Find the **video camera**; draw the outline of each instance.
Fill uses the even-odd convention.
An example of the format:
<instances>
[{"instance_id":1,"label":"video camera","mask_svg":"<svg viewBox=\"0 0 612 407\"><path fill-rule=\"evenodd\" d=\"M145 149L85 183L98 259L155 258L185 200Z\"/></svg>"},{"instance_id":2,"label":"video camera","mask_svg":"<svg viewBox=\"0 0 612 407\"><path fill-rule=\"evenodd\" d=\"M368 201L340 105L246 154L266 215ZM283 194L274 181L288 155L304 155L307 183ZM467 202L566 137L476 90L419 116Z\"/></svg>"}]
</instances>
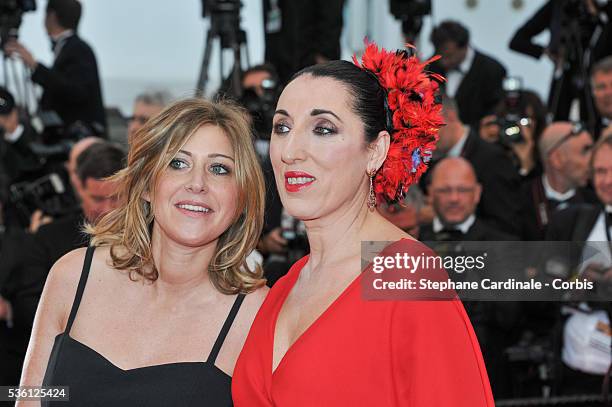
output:
<instances>
[{"instance_id":1,"label":"video camera","mask_svg":"<svg viewBox=\"0 0 612 407\"><path fill-rule=\"evenodd\" d=\"M34 11L36 10L36 0L0 0L0 46L2 49L8 40L18 38L18 33L22 20L23 13Z\"/></svg>"}]
</instances>

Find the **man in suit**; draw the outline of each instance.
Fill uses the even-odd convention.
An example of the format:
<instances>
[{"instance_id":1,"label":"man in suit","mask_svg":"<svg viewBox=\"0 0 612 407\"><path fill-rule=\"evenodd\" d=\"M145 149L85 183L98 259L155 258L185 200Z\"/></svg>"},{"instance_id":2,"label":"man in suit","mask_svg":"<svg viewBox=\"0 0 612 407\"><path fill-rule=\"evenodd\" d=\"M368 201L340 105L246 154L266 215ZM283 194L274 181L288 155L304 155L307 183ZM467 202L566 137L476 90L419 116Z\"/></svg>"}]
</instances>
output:
<instances>
[{"instance_id":1,"label":"man in suit","mask_svg":"<svg viewBox=\"0 0 612 407\"><path fill-rule=\"evenodd\" d=\"M608 127L612 125L612 56L608 56L594 65L591 75L591 85L595 108L598 116L595 125L595 140L598 140L602 132Z\"/></svg>"},{"instance_id":2,"label":"man in suit","mask_svg":"<svg viewBox=\"0 0 612 407\"><path fill-rule=\"evenodd\" d=\"M474 169L467 159L460 157L449 157L440 160L432 171L431 178L431 183L429 187L434 213L434 218L431 224L422 225L420 229L420 240L431 241L443 240L472 241L489 241L516 240L510 235L499 231L491 227L477 217L476 210L480 200L483 189L476 176Z\"/></svg>"},{"instance_id":3,"label":"man in suit","mask_svg":"<svg viewBox=\"0 0 612 407\"><path fill-rule=\"evenodd\" d=\"M522 225L519 220L521 201L519 193L520 183L520 177L511 160L503 149L498 145L489 143L481 139L478 133L478 128L467 126L459 119L459 114L454 100L446 97L443 100L443 117L446 125L440 129L436 153L441 157L463 157L473 166L479 183L482 185L482 192L476 211L477 216L495 228L508 234L520 235ZM435 159L423 180L423 184L427 184L430 178L430 171L438 164Z\"/></svg>"},{"instance_id":4,"label":"man in suit","mask_svg":"<svg viewBox=\"0 0 612 407\"><path fill-rule=\"evenodd\" d=\"M17 216L13 213L17 208L8 200L9 186L17 182L26 181L41 175L42 165L40 161L30 148L30 143L38 140L38 135L29 124L20 120L19 112L14 99L10 92L1 86L0 89L0 199L6 212L4 222L5 227L20 227Z\"/></svg>"},{"instance_id":5,"label":"man in suit","mask_svg":"<svg viewBox=\"0 0 612 407\"><path fill-rule=\"evenodd\" d=\"M87 245L89 239L80 231L84 222L94 223L102 216L115 208L117 204L114 195L115 184L105 179L123 168L125 154L121 149L107 142L98 142L91 145L78 156L76 168L80 185L81 211L41 226L35 234L17 233L5 236L0 259L0 367L0 385L16 385L19 380L19 374L25 353L37 305L48 273L52 265L61 257L73 249Z\"/></svg>"},{"instance_id":6,"label":"man in suit","mask_svg":"<svg viewBox=\"0 0 612 407\"><path fill-rule=\"evenodd\" d=\"M597 199L590 189L584 188L587 183L590 169L589 165L593 143L591 135L581 126L567 122L554 122L545 129L538 143L539 151L544 170L542 176L536 177L525 183L522 188L522 195L526 197L523 209L523 217L524 221L523 238L527 240L543 240L546 233L546 227L553 213L573 205L584 203L595 203Z\"/></svg>"},{"instance_id":7,"label":"man in suit","mask_svg":"<svg viewBox=\"0 0 612 407\"><path fill-rule=\"evenodd\" d=\"M497 231L478 218L475 211L481 196L482 188L478 182L473 167L466 159L459 157L449 157L441 160L433 170L430 190L435 216L431 224L422 225L420 229L420 240L427 242L499 241L516 240L513 236ZM480 343L493 390L497 397L508 397L510 388L504 349L512 344L516 337L515 329L519 318L519 304L512 302L464 301L465 306ZM487 247L488 252L495 251L496 246ZM499 259L498 255L493 257Z\"/></svg>"},{"instance_id":8,"label":"man in suit","mask_svg":"<svg viewBox=\"0 0 612 407\"><path fill-rule=\"evenodd\" d=\"M586 260L579 267L580 277L586 277L595 280L606 280L609 284L612 279L612 253L609 249L612 232L612 134L602 137L593 148L591 166L595 191L600 201L600 205L577 205L556 213L553 217L547 231L547 240L583 242L603 248L592 258L587 258L586 244L581 257ZM598 393L601 389L601 384L610 364L610 336L605 334L610 325L607 311L600 307L609 303L600 302L595 304L599 308L584 304L583 312L575 312L566 320L563 332L563 348L561 357L563 362L563 379L562 388L568 393ZM607 246L600 244L607 241Z\"/></svg>"},{"instance_id":9,"label":"man in suit","mask_svg":"<svg viewBox=\"0 0 612 407\"><path fill-rule=\"evenodd\" d=\"M459 23L454 21L444 21L432 31L430 39L435 49L435 53L443 57L430 65L429 70L442 75L447 79L441 85L446 95L456 100L462 122L470 125L477 126L480 120L485 116L492 113L504 94L502 83L507 71L501 63L493 58L474 49L469 42L469 31Z\"/></svg>"},{"instance_id":10,"label":"man in suit","mask_svg":"<svg viewBox=\"0 0 612 407\"><path fill-rule=\"evenodd\" d=\"M544 54L551 59L555 67L551 85L548 104L555 120L568 120L572 103L576 99L580 104L580 119L588 123L593 118L587 116L593 112L588 112L590 93L587 75L593 63L612 53L612 42L610 18L612 16L612 2L600 7L597 0L560 1L549 0L526 23L517 30L509 45L511 50L539 59ZM549 44L545 47L532 41L541 33L547 30L550 34ZM589 60L582 59L589 56ZM572 27L577 28L573 32Z\"/></svg>"},{"instance_id":11,"label":"man in suit","mask_svg":"<svg viewBox=\"0 0 612 407\"><path fill-rule=\"evenodd\" d=\"M33 56L23 45L16 41L9 41L5 47L6 54L18 54L32 71L32 80L42 86L44 91L40 103L40 110L45 111L55 111L62 120L65 126L70 126L79 121L89 127L93 134L104 135L106 127L106 120L96 58L90 46L77 35L77 30L81 15L81 3L77 0L49 0L47 4L45 23L46 30L51 39L55 59L52 67L49 68L38 62Z\"/></svg>"}]
</instances>

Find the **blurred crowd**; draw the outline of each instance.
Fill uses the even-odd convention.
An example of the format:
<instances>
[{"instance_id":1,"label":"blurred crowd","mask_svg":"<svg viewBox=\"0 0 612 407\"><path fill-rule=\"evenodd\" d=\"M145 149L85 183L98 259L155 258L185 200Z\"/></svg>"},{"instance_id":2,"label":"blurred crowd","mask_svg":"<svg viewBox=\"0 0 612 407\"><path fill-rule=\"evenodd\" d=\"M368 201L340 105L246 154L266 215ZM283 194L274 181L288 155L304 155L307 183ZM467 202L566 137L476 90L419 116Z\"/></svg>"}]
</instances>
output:
<instances>
[{"instance_id":1,"label":"blurred crowd","mask_svg":"<svg viewBox=\"0 0 612 407\"><path fill-rule=\"evenodd\" d=\"M612 210L612 64L611 4L589 0L549 1L515 33L508 47L533 58L549 57L556 65L547 102L522 85L521 78L509 77L503 61L481 52L471 39L469 28L456 21L441 21L429 37L439 58L428 69L447 78L440 85L444 125L428 171L399 203L379 202L378 211L414 238L429 242L494 241L543 241L610 242ZM77 35L82 5L76 0L48 0L44 25L53 46L54 65L45 67L16 38L2 38L5 56L20 60L30 71L27 79L44 90L36 114L30 114L6 88L0 88L0 226L0 385L17 384L38 300L51 265L65 253L88 243L81 230L85 222L93 223L114 208L113 185L107 178L122 168L133 134L173 99L166 90L146 91L136 98L122 136L112 138L103 101L95 54L89 44ZM496 399L599 393L610 366L610 321L607 304L578 304L568 310L564 303L495 303L466 305L481 346ZM302 67L340 58L340 35L343 23L343 0L312 1L264 0L266 63L241 70L239 87L228 77L216 96L235 98L251 115L256 146L267 181L265 228L257 248L270 286L286 273L291 264L308 252L304 226L282 210L268 155L268 147L275 104L284 84ZM607 258L589 267L594 279L612 279L612 250ZM419 34L414 20L402 19L407 39ZM538 45L533 38L545 30L551 34L548 46Z\"/></svg>"}]
</instances>

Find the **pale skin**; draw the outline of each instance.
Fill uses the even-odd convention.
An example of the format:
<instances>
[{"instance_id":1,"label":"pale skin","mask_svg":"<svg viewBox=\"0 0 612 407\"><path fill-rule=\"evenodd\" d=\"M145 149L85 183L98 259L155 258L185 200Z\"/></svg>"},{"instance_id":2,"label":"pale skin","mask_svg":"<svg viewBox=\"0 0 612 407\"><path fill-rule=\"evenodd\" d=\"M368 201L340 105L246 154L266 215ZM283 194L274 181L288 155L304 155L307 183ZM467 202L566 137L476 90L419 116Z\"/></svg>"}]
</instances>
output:
<instances>
[{"instance_id":1,"label":"pale skin","mask_svg":"<svg viewBox=\"0 0 612 407\"><path fill-rule=\"evenodd\" d=\"M271 143L270 154L281 199L285 208L289 213L305 222L311 251L309 261L301 271L297 281L283 305L276 323L273 354L273 371L275 371L287 351L297 340L361 272L361 240L394 241L411 237L381 216L378 212L367 207L369 184L367 172L381 168L389 147L389 134L382 130L371 144L366 142L361 119L350 109L348 90L339 82L330 78L316 78L306 75L296 79L285 88L278 103ZM284 184L286 171L301 171L311 175L316 179L311 185L297 192L289 192Z\"/></svg>"},{"instance_id":2,"label":"pale skin","mask_svg":"<svg viewBox=\"0 0 612 407\"><path fill-rule=\"evenodd\" d=\"M93 349L120 369L129 370L141 367L180 362L205 362L237 295L221 294L212 284L206 271L215 251L219 235L230 226L235 208L237 188L233 173L233 150L229 141L218 127L203 126L193 135L158 181L154 197L144 197L154 203L155 222L152 239L152 254L160 277L155 282L131 281L127 274L111 267L108 247L97 248L94 254L90 274L78 312L70 333L71 337ZM85 249L77 249L60 259L51 269L38 309L20 385L41 386L55 337L65 329L84 261ZM246 296L214 365L230 376L256 313L267 293L265 286ZM174 205L183 200L198 201L210 208L212 213L203 216L188 216ZM40 402L19 402L17 406L38 406Z\"/></svg>"}]
</instances>

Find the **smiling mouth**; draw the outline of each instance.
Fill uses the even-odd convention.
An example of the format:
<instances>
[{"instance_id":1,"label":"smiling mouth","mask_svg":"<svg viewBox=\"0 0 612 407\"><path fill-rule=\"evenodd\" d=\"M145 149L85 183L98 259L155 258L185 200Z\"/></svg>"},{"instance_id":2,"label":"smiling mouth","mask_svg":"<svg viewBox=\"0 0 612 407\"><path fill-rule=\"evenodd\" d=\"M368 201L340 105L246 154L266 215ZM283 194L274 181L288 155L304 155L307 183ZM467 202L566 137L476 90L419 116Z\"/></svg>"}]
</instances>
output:
<instances>
[{"instance_id":1,"label":"smiling mouth","mask_svg":"<svg viewBox=\"0 0 612 407\"><path fill-rule=\"evenodd\" d=\"M187 211L195 213L210 213L211 209L204 206L188 204L177 204L176 207L185 211Z\"/></svg>"},{"instance_id":2,"label":"smiling mouth","mask_svg":"<svg viewBox=\"0 0 612 407\"><path fill-rule=\"evenodd\" d=\"M288 171L285 175L285 187L286 191L291 192L297 192L309 186L315 182L316 178L307 173L299 171Z\"/></svg>"},{"instance_id":3,"label":"smiling mouth","mask_svg":"<svg viewBox=\"0 0 612 407\"><path fill-rule=\"evenodd\" d=\"M304 185L312 182L316 179L315 178L309 177L288 177L287 180L288 184L293 185Z\"/></svg>"}]
</instances>

